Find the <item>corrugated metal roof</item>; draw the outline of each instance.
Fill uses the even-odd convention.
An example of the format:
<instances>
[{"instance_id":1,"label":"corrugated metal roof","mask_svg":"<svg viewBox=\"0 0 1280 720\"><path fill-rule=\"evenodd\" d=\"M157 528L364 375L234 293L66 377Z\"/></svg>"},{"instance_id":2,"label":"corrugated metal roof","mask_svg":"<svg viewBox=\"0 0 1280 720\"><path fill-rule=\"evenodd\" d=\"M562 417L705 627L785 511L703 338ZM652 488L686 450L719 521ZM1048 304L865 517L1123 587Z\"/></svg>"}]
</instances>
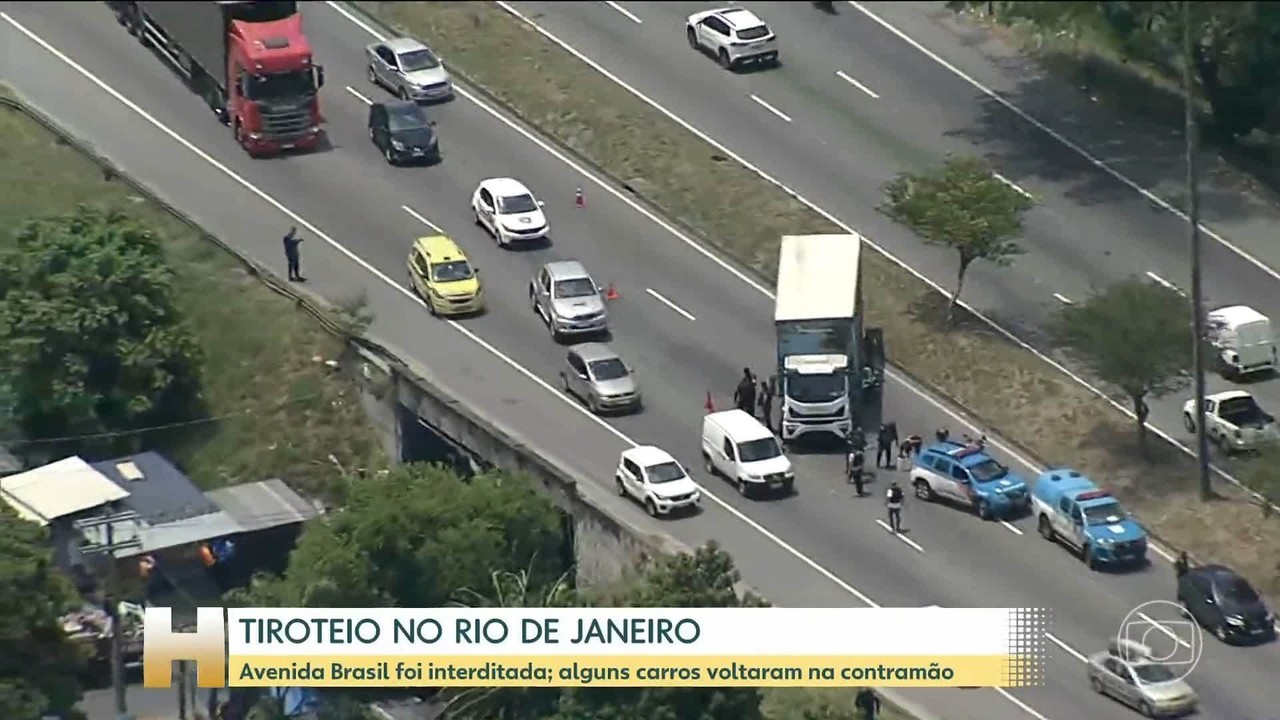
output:
<instances>
[{"instance_id":1,"label":"corrugated metal roof","mask_svg":"<svg viewBox=\"0 0 1280 720\"><path fill-rule=\"evenodd\" d=\"M803 236L784 236L781 243L776 288L775 322L781 321L850 318L855 314L859 295L861 238L856 235L807 235Z\"/></svg>"},{"instance_id":2,"label":"corrugated metal roof","mask_svg":"<svg viewBox=\"0 0 1280 720\"><path fill-rule=\"evenodd\" d=\"M79 457L73 456L32 470L0 479L0 493L5 501L26 519L46 525L52 520L127 498L130 494Z\"/></svg>"},{"instance_id":3,"label":"corrugated metal roof","mask_svg":"<svg viewBox=\"0 0 1280 720\"><path fill-rule=\"evenodd\" d=\"M278 478L265 481L222 488L206 493L207 497L243 527L243 531L250 532L305 521L319 515L318 510Z\"/></svg>"},{"instance_id":4,"label":"corrugated metal roof","mask_svg":"<svg viewBox=\"0 0 1280 720\"><path fill-rule=\"evenodd\" d=\"M117 524L114 532L116 541L124 541L136 536L141 542L140 546L118 552L117 557L125 558L235 535L247 531L235 519L225 512L219 511L197 517L187 518L164 524L139 526L135 532L121 524Z\"/></svg>"}]
</instances>

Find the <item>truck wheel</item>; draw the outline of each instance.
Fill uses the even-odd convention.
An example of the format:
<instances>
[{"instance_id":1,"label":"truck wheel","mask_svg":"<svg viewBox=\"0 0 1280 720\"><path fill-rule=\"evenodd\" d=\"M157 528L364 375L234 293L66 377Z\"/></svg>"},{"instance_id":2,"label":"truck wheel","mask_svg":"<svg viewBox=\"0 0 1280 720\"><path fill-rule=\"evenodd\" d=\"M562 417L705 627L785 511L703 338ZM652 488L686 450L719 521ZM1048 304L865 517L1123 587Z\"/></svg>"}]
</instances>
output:
<instances>
[{"instance_id":1,"label":"truck wheel","mask_svg":"<svg viewBox=\"0 0 1280 720\"><path fill-rule=\"evenodd\" d=\"M1188 413L1183 413L1183 421L1186 432L1194 434L1196 431L1196 425L1192 415Z\"/></svg>"},{"instance_id":2,"label":"truck wheel","mask_svg":"<svg viewBox=\"0 0 1280 720\"><path fill-rule=\"evenodd\" d=\"M1050 521L1045 515L1041 515L1038 521L1038 532L1044 539L1051 542L1056 540L1055 534Z\"/></svg>"},{"instance_id":3,"label":"truck wheel","mask_svg":"<svg viewBox=\"0 0 1280 720\"><path fill-rule=\"evenodd\" d=\"M1094 552L1091 545L1085 545L1082 554L1085 565L1091 570L1098 570L1098 563Z\"/></svg>"},{"instance_id":4,"label":"truck wheel","mask_svg":"<svg viewBox=\"0 0 1280 720\"><path fill-rule=\"evenodd\" d=\"M935 495L927 481L922 478L917 478L913 484L916 497L922 501L931 502L935 499Z\"/></svg>"},{"instance_id":5,"label":"truck wheel","mask_svg":"<svg viewBox=\"0 0 1280 720\"><path fill-rule=\"evenodd\" d=\"M714 476L718 474L714 464L709 455L704 452L703 455L704 469L709 475Z\"/></svg>"},{"instance_id":6,"label":"truck wheel","mask_svg":"<svg viewBox=\"0 0 1280 720\"><path fill-rule=\"evenodd\" d=\"M977 514L980 519L985 521L992 519L992 513L990 504L987 500L982 500L977 503Z\"/></svg>"}]
</instances>

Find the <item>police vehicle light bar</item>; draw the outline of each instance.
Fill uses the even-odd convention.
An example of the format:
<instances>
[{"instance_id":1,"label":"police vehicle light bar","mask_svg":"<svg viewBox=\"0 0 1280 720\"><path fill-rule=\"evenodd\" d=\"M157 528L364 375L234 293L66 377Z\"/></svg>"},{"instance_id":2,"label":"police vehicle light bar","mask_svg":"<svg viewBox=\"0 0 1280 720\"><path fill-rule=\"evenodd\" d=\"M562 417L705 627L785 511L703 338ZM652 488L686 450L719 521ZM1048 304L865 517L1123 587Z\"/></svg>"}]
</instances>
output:
<instances>
[{"instance_id":1,"label":"police vehicle light bar","mask_svg":"<svg viewBox=\"0 0 1280 720\"><path fill-rule=\"evenodd\" d=\"M953 450L948 453L952 458L965 458L982 452L982 448L977 445L967 445Z\"/></svg>"},{"instance_id":2,"label":"police vehicle light bar","mask_svg":"<svg viewBox=\"0 0 1280 720\"><path fill-rule=\"evenodd\" d=\"M1098 489L1079 494L1076 498L1076 502L1111 497L1111 493L1109 491Z\"/></svg>"}]
</instances>

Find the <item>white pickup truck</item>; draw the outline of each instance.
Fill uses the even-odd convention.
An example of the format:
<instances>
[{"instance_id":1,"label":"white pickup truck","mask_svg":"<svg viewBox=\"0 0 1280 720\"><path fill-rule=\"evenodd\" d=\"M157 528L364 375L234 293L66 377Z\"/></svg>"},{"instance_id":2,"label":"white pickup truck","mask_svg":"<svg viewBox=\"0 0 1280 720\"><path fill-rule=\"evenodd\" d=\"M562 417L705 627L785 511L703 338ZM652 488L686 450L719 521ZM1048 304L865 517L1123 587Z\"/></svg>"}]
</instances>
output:
<instances>
[{"instance_id":1,"label":"white pickup truck","mask_svg":"<svg viewBox=\"0 0 1280 720\"><path fill-rule=\"evenodd\" d=\"M1255 450L1264 445L1280 441L1280 431L1273 417L1265 412L1248 392L1232 390L1209 395L1205 399L1205 429L1211 440L1227 453ZM1188 432L1196 432L1194 398L1184 404L1183 412L1184 424Z\"/></svg>"}]
</instances>

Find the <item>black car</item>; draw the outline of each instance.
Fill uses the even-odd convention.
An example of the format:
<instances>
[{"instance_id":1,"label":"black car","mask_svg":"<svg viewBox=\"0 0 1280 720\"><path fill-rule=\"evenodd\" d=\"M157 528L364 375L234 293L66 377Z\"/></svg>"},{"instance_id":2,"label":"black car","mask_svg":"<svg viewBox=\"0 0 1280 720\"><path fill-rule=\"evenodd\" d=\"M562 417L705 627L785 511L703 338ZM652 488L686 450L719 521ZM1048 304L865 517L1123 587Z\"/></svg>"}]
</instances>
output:
<instances>
[{"instance_id":1,"label":"black car","mask_svg":"<svg viewBox=\"0 0 1280 720\"><path fill-rule=\"evenodd\" d=\"M393 165L412 161L436 162L440 160L438 137L434 130L435 122L428 119L423 109L413 102L394 102L390 103L374 103L370 105L368 122L370 138L374 145L379 148L388 162Z\"/></svg>"},{"instance_id":2,"label":"black car","mask_svg":"<svg viewBox=\"0 0 1280 720\"><path fill-rule=\"evenodd\" d=\"M1234 571L1222 565L1207 565L1190 569L1178 580L1177 598L1189 616L1224 642L1267 641L1275 637L1275 617L1249 582Z\"/></svg>"}]
</instances>

